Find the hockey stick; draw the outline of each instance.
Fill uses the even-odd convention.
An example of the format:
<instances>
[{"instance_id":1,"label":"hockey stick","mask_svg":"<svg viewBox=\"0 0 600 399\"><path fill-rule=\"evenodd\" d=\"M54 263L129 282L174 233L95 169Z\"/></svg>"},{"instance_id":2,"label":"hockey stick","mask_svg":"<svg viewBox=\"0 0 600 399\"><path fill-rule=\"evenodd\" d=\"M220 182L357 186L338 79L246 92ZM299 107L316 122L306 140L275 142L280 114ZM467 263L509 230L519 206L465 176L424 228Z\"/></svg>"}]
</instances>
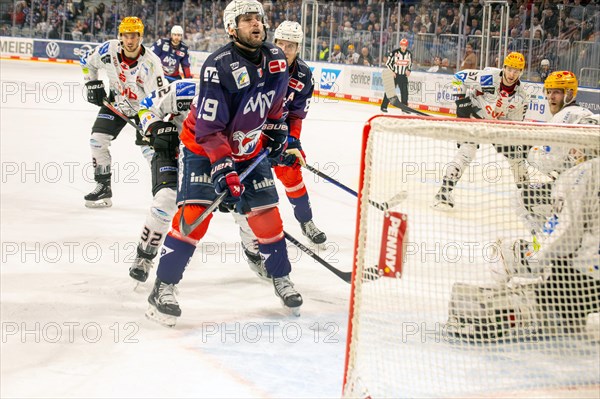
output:
<instances>
[{"instance_id":1,"label":"hockey stick","mask_svg":"<svg viewBox=\"0 0 600 399\"><path fill-rule=\"evenodd\" d=\"M228 193L226 189L220 194L217 197L203 212L196 220L189 224L185 220L184 216L185 200L182 206L180 220L180 225L181 231L186 237L194 230L216 209ZM239 180L242 181L252 172L269 153L269 149L267 149L259 155L239 176Z\"/></svg>"},{"instance_id":2,"label":"hockey stick","mask_svg":"<svg viewBox=\"0 0 600 399\"><path fill-rule=\"evenodd\" d=\"M398 194L397 194L387 201L382 203L377 202L372 200L368 200L371 205L383 211L385 211L390 208L396 205L402 201L407 198L407 193L404 191ZM358 198L357 192L348 187L324 173L313 167L307 164L303 166L313 173L322 178L330 182L340 188Z\"/></svg>"},{"instance_id":3,"label":"hockey stick","mask_svg":"<svg viewBox=\"0 0 600 399\"><path fill-rule=\"evenodd\" d=\"M344 272L336 268L327 262L288 233L284 231L285 238L305 253L318 262L341 279L347 283L351 283L352 276L352 272Z\"/></svg>"},{"instance_id":4,"label":"hockey stick","mask_svg":"<svg viewBox=\"0 0 600 399\"><path fill-rule=\"evenodd\" d=\"M425 113L411 108L401 102L398 98L396 93L396 89L393 72L387 68L382 71L382 79L385 93L389 100L392 105L400 109L404 112L411 113L424 116L431 116Z\"/></svg>"},{"instance_id":5,"label":"hockey stick","mask_svg":"<svg viewBox=\"0 0 600 399\"><path fill-rule=\"evenodd\" d=\"M143 134L141 130L138 125L137 125L128 117L120 111L114 106L109 102L107 98L103 98L103 104L108 108L114 113L130 125L143 136Z\"/></svg>"}]
</instances>

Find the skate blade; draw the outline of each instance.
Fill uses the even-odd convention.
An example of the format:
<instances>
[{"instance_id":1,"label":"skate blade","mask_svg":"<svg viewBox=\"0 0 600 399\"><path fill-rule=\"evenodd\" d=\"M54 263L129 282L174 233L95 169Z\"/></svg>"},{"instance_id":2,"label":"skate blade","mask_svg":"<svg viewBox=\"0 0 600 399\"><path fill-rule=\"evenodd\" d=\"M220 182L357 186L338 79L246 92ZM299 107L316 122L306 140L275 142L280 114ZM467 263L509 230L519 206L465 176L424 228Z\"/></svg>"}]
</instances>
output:
<instances>
[{"instance_id":1,"label":"skate blade","mask_svg":"<svg viewBox=\"0 0 600 399\"><path fill-rule=\"evenodd\" d=\"M109 198L105 198L107 199L103 199L95 201L86 201L85 206L88 208L107 208L112 206L112 200Z\"/></svg>"},{"instance_id":2,"label":"skate blade","mask_svg":"<svg viewBox=\"0 0 600 399\"><path fill-rule=\"evenodd\" d=\"M289 314L294 316L296 317L300 317L301 315L301 314L300 310L301 306L293 307L289 307L285 305L285 304L282 299L281 302L281 303L283 307Z\"/></svg>"},{"instance_id":3,"label":"skate blade","mask_svg":"<svg viewBox=\"0 0 600 399\"><path fill-rule=\"evenodd\" d=\"M146 318L150 320L154 321L164 326L172 328L176 325L177 316L167 315L162 313L158 311L155 307L150 304L145 314Z\"/></svg>"}]
</instances>

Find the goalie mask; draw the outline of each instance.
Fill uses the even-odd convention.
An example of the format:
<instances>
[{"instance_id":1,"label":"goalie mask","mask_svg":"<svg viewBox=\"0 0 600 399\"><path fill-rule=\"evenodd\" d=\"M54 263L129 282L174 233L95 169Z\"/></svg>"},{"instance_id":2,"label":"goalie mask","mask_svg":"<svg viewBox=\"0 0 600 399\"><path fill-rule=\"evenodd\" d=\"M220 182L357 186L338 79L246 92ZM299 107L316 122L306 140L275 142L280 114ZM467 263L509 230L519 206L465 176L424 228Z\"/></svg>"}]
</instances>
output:
<instances>
[{"instance_id":1,"label":"goalie mask","mask_svg":"<svg viewBox=\"0 0 600 399\"><path fill-rule=\"evenodd\" d=\"M265 41L267 37L266 32L267 26L264 19L265 13L262 4L255 0L232 0L226 7L223 14L224 27L229 37L235 41L240 41L229 29L237 30L238 26L237 24L241 15L254 13L258 14L263 25L264 38L263 41ZM247 43L243 43L241 44L247 45Z\"/></svg>"}]
</instances>

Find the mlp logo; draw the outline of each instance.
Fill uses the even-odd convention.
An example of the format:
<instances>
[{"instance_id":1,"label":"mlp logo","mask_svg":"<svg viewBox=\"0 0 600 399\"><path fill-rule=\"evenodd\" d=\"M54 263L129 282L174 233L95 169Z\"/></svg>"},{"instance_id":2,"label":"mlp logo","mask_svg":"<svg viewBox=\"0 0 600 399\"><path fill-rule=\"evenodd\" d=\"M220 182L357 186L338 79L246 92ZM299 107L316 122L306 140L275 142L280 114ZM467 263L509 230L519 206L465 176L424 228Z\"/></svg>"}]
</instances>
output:
<instances>
[{"instance_id":1,"label":"mlp logo","mask_svg":"<svg viewBox=\"0 0 600 399\"><path fill-rule=\"evenodd\" d=\"M253 153L261 136L261 128L245 133L242 131L237 131L233 133L232 138L232 151L233 155L240 156L248 155Z\"/></svg>"},{"instance_id":2,"label":"mlp logo","mask_svg":"<svg viewBox=\"0 0 600 399\"><path fill-rule=\"evenodd\" d=\"M320 90L331 90L336 81L340 74L341 70L335 69L323 68L322 70L320 84Z\"/></svg>"}]
</instances>

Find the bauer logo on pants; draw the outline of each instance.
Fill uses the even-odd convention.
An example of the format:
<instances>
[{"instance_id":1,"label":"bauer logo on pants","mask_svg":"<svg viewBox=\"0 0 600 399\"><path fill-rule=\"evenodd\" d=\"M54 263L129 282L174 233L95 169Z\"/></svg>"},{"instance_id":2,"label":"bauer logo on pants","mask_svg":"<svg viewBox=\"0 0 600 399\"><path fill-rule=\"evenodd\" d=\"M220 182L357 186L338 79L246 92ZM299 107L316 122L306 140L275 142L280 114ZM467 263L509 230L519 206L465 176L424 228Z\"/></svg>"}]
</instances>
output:
<instances>
[{"instance_id":1,"label":"bauer logo on pants","mask_svg":"<svg viewBox=\"0 0 600 399\"><path fill-rule=\"evenodd\" d=\"M400 278L402 274L403 259L405 252L406 243L407 215L397 212L389 211L384 213L383 229L382 233L380 255L378 264L379 274L386 277L393 277Z\"/></svg>"}]
</instances>

